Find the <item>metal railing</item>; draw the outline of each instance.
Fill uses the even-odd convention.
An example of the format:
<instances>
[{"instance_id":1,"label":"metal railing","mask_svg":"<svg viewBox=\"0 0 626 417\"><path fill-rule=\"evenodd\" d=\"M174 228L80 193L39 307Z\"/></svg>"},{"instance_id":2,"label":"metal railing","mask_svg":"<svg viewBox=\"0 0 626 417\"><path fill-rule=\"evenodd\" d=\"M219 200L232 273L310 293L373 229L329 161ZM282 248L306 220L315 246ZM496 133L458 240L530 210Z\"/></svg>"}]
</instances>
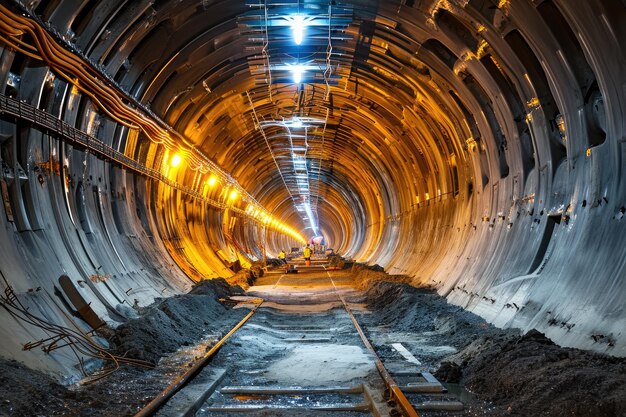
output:
<instances>
[{"instance_id":1,"label":"metal railing","mask_svg":"<svg viewBox=\"0 0 626 417\"><path fill-rule=\"evenodd\" d=\"M72 126L49 113L39 109L29 104L0 94L0 113L10 115L24 121L27 121L57 135L61 139L73 145L87 150L97 156L107 159L143 176L156 180L187 195L204 202L209 205L223 210L228 208L234 212L249 217L245 211L218 201L206 197L192 188L181 184L169 178L158 170L149 167L131 158L83 131Z\"/></svg>"}]
</instances>

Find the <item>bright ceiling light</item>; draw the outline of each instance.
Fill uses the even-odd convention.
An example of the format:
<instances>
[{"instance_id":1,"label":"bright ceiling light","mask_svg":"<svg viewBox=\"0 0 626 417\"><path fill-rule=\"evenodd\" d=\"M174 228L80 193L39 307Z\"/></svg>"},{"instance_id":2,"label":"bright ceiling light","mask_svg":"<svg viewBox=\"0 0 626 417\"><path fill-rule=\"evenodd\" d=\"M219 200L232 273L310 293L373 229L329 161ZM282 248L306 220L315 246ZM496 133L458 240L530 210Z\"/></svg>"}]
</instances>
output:
<instances>
[{"instance_id":1,"label":"bright ceiling light","mask_svg":"<svg viewBox=\"0 0 626 417\"><path fill-rule=\"evenodd\" d=\"M299 118L295 117L294 117L291 122L290 126L294 128L301 128L303 127L303 123L302 122Z\"/></svg>"},{"instance_id":2,"label":"bright ceiling light","mask_svg":"<svg viewBox=\"0 0 626 417\"><path fill-rule=\"evenodd\" d=\"M207 182L210 187L213 187L217 182L217 177L215 175L211 175L208 180Z\"/></svg>"},{"instance_id":3,"label":"bright ceiling light","mask_svg":"<svg viewBox=\"0 0 626 417\"><path fill-rule=\"evenodd\" d=\"M294 83L299 84L302 82L302 76L304 72L304 67L300 65L294 65L291 70Z\"/></svg>"},{"instance_id":4,"label":"bright ceiling light","mask_svg":"<svg viewBox=\"0 0 626 417\"><path fill-rule=\"evenodd\" d=\"M238 198L239 194L236 190L232 190L229 195L229 200L236 200Z\"/></svg>"},{"instance_id":5,"label":"bright ceiling light","mask_svg":"<svg viewBox=\"0 0 626 417\"><path fill-rule=\"evenodd\" d=\"M302 43L304 35L304 30L306 25L306 21L303 15L297 15L292 18L291 27L293 35L294 42L298 45Z\"/></svg>"},{"instance_id":6,"label":"bright ceiling light","mask_svg":"<svg viewBox=\"0 0 626 417\"><path fill-rule=\"evenodd\" d=\"M174 154L173 158L172 156L171 163L170 161L172 167L176 167L181 164L182 159L180 155L178 154Z\"/></svg>"}]
</instances>

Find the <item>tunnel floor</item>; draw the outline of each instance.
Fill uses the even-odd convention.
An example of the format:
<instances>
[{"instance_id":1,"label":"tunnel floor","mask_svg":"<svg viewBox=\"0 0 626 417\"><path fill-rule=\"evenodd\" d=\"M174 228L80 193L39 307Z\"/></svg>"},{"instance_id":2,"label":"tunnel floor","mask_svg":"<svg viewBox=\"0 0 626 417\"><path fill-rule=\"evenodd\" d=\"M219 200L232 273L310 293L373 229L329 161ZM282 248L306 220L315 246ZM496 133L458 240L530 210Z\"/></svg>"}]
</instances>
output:
<instances>
[{"instance_id":1,"label":"tunnel floor","mask_svg":"<svg viewBox=\"0 0 626 417\"><path fill-rule=\"evenodd\" d=\"M555 416L626 416L626 361L584 351L558 347L537 331L521 335L519 331L497 329L479 317L445 301L433 289L409 287L402 276L390 276L381 271L359 265L343 270L326 270L321 259L308 268L298 264L298 273L288 275L284 268L271 269L243 293L221 281L202 282L191 293L158 301L140 312L141 316L106 335L113 350L159 363L153 370L124 366L110 376L86 385L75 384L66 387L15 362L2 361L0 415L134 415L250 311L260 297L263 301L248 321L229 339L191 385L191 395L184 388L157 414L163 416L178 415L180 408L189 409L189 396L196 398L197 416L227 416L231 415L282 416L328 415L333 416L394 415L393 407L385 402L383 382L376 369L373 355L366 349L344 306L344 300L392 377L422 416L509 416L522 415ZM158 323L154 319L155 311L166 312Z\"/></svg>"}]
</instances>

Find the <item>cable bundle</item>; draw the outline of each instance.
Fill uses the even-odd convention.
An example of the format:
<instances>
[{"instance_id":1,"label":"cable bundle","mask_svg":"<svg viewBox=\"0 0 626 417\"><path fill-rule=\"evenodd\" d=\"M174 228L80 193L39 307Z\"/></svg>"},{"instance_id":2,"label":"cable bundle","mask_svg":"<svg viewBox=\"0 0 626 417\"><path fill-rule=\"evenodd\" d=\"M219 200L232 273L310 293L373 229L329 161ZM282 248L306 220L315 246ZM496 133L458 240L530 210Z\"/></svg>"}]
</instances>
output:
<instances>
[{"instance_id":1,"label":"cable bundle","mask_svg":"<svg viewBox=\"0 0 626 417\"><path fill-rule=\"evenodd\" d=\"M89 384L110 375L118 369L122 363L151 369L155 366L148 362L115 355L98 345L88 334L50 322L31 313L20 301L2 272L0 272L6 284L4 295L0 296L0 306L16 319L41 329L50 335L48 338L24 344L23 350L30 350L41 345L43 351L47 353L60 348L69 347L77 358L82 372L86 378L80 384ZM104 367L90 374L85 370L83 357L88 357L109 362L111 366Z\"/></svg>"}]
</instances>

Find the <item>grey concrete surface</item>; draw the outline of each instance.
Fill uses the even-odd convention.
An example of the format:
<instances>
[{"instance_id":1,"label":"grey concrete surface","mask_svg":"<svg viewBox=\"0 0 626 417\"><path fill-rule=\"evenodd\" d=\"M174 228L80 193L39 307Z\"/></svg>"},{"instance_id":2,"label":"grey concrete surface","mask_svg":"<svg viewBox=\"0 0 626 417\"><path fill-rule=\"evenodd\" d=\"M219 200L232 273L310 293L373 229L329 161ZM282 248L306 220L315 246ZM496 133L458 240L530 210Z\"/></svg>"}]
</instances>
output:
<instances>
[{"instance_id":1,"label":"grey concrete surface","mask_svg":"<svg viewBox=\"0 0 626 417\"><path fill-rule=\"evenodd\" d=\"M389 273L411 275L415 285L431 285L453 302L502 327L537 328L559 344L626 357L626 219L626 56L626 7L621 0L553 1L337 1L325 30L311 28L303 47L290 45L288 29L268 28L268 59L263 55L265 26L257 22L259 10L241 1L31 1L23 4L2 0L6 13L35 17L64 48L91 62L91 74L143 114L160 119L187 139L181 146L194 146L230 173L264 207L291 227L311 235L306 218L293 205L308 197L327 245L348 258L383 266ZM169 153L154 138L121 125L61 75L74 69L31 58L0 40L0 81L5 87L2 95L39 109L150 168L154 168L203 195L231 205L221 209L70 143L70 139L23 117L0 114L0 148L2 195L0 222L0 288L10 285L31 313L68 328L90 331L60 288L58 277L68 275L92 310L112 327L155 299L188 291L194 280L231 275L234 268L301 244L266 227L248 211L246 201L229 202L227 184L208 185L209 172L169 168ZM0 311L0 354L73 381L80 376L75 357L68 350L21 350L25 343L46 338L48 334ZM333 78L324 79L323 71L311 71L300 85L294 85L280 60L301 53L320 67L330 61ZM324 121L306 132L270 127L259 129L259 120L279 120L305 116ZM306 153L308 195L293 195L297 174L290 149ZM270 6L269 15L274 23L295 10L293 6ZM302 8L315 19L328 11L325 1L322 8ZM329 29L334 52L327 56Z\"/></svg>"}]
</instances>

